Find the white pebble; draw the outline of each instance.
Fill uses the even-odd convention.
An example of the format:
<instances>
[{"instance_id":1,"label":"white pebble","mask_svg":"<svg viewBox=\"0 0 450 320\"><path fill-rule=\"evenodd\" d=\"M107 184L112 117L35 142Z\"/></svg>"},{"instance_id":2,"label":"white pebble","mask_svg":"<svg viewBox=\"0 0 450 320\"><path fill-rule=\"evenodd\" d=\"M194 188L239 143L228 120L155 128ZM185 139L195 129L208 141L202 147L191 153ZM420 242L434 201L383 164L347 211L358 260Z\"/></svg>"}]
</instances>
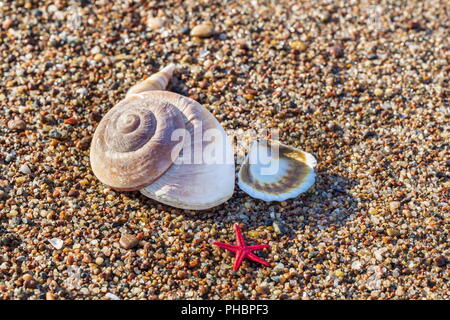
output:
<instances>
[{"instance_id":1,"label":"white pebble","mask_svg":"<svg viewBox=\"0 0 450 320\"><path fill-rule=\"evenodd\" d=\"M31 174L31 171L27 164L23 164L19 169L20 172L24 174Z\"/></svg>"},{"instance_id":2,"label":"white pebble","mask_svg":"<svg viewBox=\"0 0 450 320\"><path fill-rule=\"evenodd\" d=\"M53 238L48 240L53 247L57 249L61 249L63 245L63 241L61 239L57 238Z\"/></svg>"},{"instance_id":3,"label":"white pebble","mask_svg":"<svg viewBox=\"0 0 450 320\"><path fill-rule=\"evenodd\" d=\"M284 268L284 264L282 263L278 263L274 268L273 270L276 271L285 269Z\"/></svg>"},{"instance_id":4,"label":"white pebble","mask_svg":"<svg viewBox=\"0 0 450 320\"><path fill-rule=\"evenodd\" d=\"M153 30L157 30L162 28L164 24L164 22L161 18L149 16L147 20L147 25L148 29Z\"/></svg>"},{"instance_id":5,"label":"white pebble","mask_svg":"<svg viewBox=\"0 0 450 320\"><path fill-rule=\"evenodd\" d=\"M352 269L355 270L360 270L362 266L362 263L358 260L357 260L353 262L351 266Z\"/></svg>"},{"instance_id":6,"label":"white pebble","mask_svg":"<svg viewBox=\"0 0 450 320\"><path fill-rule=\"evenodd\" d=\"M76 90L76 94L77 93L82 97L86 96L88 92L89 91L85 88L80 88Z\"/></svg>"},{"instance_id":7,"label":"white pebble","mask_svg":"<svg viewBox=\"0 0 450 320\"><path fill-rule=\"evenodd\" d=\"M110 299L113 300L119 300L121 299L117 296L111 293L107 293L105 296L105 297Z\"/></svg>"}]
</instances>

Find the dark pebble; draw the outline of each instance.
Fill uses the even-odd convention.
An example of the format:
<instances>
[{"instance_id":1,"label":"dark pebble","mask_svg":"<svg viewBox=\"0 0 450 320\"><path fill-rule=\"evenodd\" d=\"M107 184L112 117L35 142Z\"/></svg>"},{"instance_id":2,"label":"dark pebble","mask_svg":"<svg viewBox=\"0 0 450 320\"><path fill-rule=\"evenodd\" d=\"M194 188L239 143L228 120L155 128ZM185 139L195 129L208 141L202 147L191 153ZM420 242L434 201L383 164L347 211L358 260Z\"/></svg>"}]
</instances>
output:
<instances>
[{"instance_id":1,"label":"dark pebble","mask_svg":"<svg viewBox=\"0 0 450 320\"><path fill-rule=\"evenodd\" d=\"M420 24L418 22L414 21L408 21L406 25L407 29L412 30L416 30L420 28Z\"/></svg>"},{"instance_id":2,"label":"dark pebble","mask_svg":"<svg viewBox=\"0 0 450 320\"><path fill-rule=\"evenodd\" d=\"M102 117L99 113L95 112L91 112L93 113L90 113L90 118L92 121L99 122L102 118Z\"/></svg>"},{"instance_id":3,"label":"dark pebble","mask_svg":"<svg viewBox=\"0 0 450 320\"><path fill-rule=\"evenodd\" d=\"M441 267L445 266L447 262L446 258L442 255L441 255L437 257L436 257L434 261L437 266Z\"/></svg>"},{"instance_id":4,"label":"dark pebble","mask_svg":"<svg viewBox=\"0 0 450 320\"><path fill-rule=\"evenodd\" d=\"M91 141L91 137L86 137L77 141L76 146L77 149L82 150L87 150L89 148Z\"/></svg>"},{"instance_id":5,"label":"dark pebble","mask_svg":"<svg viewBox=\"0 0 450 320\"><path fill-rule=\"evenodd\" d=\"M339 58L343 56L344 54L344 50L342 46L338 45L337 45L330 48L330 54L335 58Z\"/></svg>"},{"instance_id":6,"label":"dark pebble","mask_svg":"<svg viewBox=\"0 0 450 320\"><path fill-rule=\"evenodd\" d=\"M37 282L31 279L29 280L25 280L23 284L24 287L28 289L35 289L37 285Z\"/></svg>"},{"instance_id":7,"label":"dark pebble","mask_svg":"<svg viewBox=\"0 0 450 320\"><path fill-rule=\"evenodd\" d=\"M68 192L68 196L71 197L77 197L79 196L79 192L76 190L71 190Z\"/></svg>"}]
</instances>

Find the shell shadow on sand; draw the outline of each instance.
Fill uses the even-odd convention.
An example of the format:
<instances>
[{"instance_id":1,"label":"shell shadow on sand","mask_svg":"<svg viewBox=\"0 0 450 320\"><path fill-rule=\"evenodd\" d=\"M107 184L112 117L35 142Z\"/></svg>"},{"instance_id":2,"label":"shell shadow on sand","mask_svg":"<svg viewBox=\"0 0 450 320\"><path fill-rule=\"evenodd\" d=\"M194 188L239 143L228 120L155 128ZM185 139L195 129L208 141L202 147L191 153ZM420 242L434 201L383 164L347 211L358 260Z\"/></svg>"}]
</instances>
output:
<instances>
[{"instance_id":1,"label":"shell shadow on sand","mask_svg":"<svg viewBox=\"0 0 450 320\"><path fill-rule=\"evenodd\" d=\"M357 202L350 190L357 182L335 174L329 174L324 170L316 172L316 182L308 191L293 199L289 199L283 202L266 202L249 196L237 186L237 179L234 193L231 199L225 203L207 210L193 211L173 208L166 206L137 193L130 194L130 197L137 196L142 204L144 211L157 207L180 216L185 220L198 220L215 224L219 227L226 227L234 223L243 223L250 228L265 227L272 226L274 232L281 236L287 236L293 239L299 231L305 228L317 231L332 227L337 229L353 218L358 209Z\"/></svg>"}]
</instances>

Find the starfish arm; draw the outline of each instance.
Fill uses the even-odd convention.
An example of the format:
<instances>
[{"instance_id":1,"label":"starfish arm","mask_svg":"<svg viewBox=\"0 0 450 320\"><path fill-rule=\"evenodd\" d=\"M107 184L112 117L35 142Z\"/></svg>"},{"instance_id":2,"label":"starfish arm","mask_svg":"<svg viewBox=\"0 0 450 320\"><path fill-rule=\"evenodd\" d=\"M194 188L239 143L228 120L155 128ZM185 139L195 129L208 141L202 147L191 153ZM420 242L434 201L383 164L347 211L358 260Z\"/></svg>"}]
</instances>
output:
<instances>
[{"instance_id":1,"label":"starfish arm","mask_svg":"<svg viewBox=\"0 0 450 320\"><path fill-rule=\"evenodd\" d=\"M237 251L237 247L234 245L227 244L225 243L217 242L213 242L212 244L220 247L227 250L232 252L236 252Z\"/></svg>"},{"instance_id":2,"label":"starfish arm","mask_svg":"<svg viewBox=\"0 0 450 320\"><path fill-rule=\"evenodd\" d=\"M260 250L266 248L270 248L270 245L266 244L261 244L263 245L259 245L247 246L247 250L251 251Z\"/></svg>"},{"instance_id":3,"label":"starfish arm","mask_svg":"<svg viewBox=\"0 0 450 320\"><path fill-rule=\"evenodd\" d=\"M245 257L245 255L244 251L240 250L238 251L237 251L233 268L234 271L237 271L239 268L242 262Z\"/></svg>"},{"instance_id":4,"label":"starfish arm","mask_svg":"<svg viewBox=\"0 0 450 320\"><path fill-rule=\"evenodd\" d=\"M237 245L237 246L241 247L245 246L245 241L243 237L240 229L237 223L235 226L236 239Z\"/></svg>"},{"instance_id":5,"label":"starfish arm","mask_svg":"<svg viewBox=\"0 0 450 320\"><path fill-rule=\"evenodd\" d=\"M248 253L247 256L247 258L255 262L257 262L266 266L269 266L269 263L260 258L254 254L252 253Z\"/></svg>"}]
</instances>

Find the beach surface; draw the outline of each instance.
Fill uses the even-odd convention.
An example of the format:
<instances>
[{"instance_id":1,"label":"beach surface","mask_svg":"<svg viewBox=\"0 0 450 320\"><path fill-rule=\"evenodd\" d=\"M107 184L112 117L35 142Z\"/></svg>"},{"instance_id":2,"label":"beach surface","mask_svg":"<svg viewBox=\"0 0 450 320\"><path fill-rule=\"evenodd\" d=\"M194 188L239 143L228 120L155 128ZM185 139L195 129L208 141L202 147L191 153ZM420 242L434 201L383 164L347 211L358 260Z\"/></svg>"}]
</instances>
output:
<instances>
[{"instance_id":1,"label":"beach surface","mask_svg":"<svg viewBox=\"0 0 450 320\"><path fill-rule=\"evenodd\" d=\"M450 299L449 209L450 135L449 90L449 2L444 0L415 1L171 1L19 1L0 1L0 299ZM177 209L154 201L136 192L116 192L98 181L90 168L89 155L90 140L103 115L122 99L131 85L172 62L179 66L168 89L194 99L208 109L228 132L242 131L239 142L263 130L279 130L281 142L313 154L318 161L315 186L295 199L268 203L250 197L236 186L232 199L217 207L200 212ZM210 244L215 241L234 243L234 223L238 223L248 244L270 244L271 248L255 253L270 264L270 268L246 260L237 272L232 270L234 255ZM237 159L244 154L237 148Z\"/></svg>"}]
</instances>

